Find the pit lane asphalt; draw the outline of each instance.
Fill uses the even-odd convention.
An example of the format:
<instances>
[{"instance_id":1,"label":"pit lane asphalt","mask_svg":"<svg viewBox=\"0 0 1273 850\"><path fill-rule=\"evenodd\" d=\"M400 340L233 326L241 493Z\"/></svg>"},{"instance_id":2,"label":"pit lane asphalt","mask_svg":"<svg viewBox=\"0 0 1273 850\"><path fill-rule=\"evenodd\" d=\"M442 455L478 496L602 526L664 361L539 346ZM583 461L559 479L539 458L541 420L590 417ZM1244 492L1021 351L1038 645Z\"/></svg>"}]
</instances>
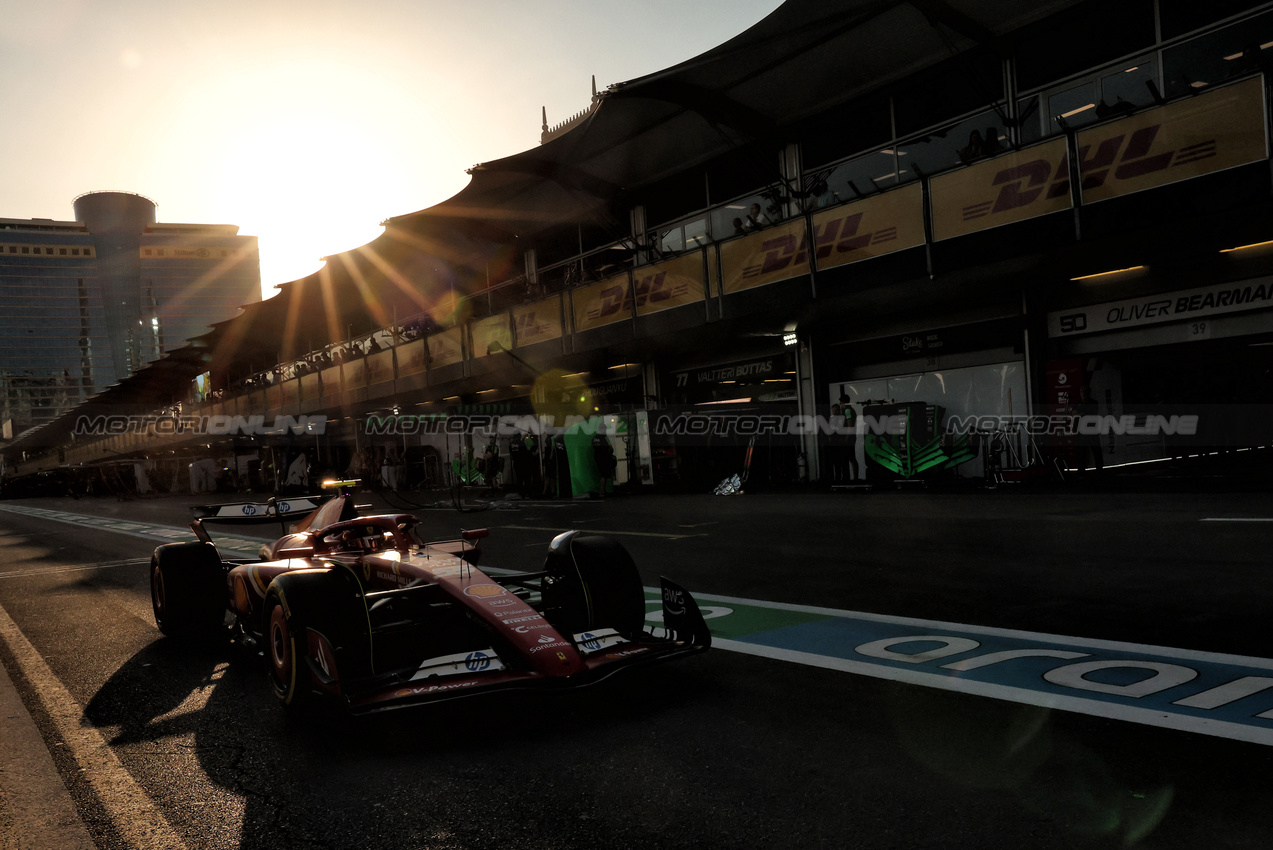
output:
<instances>
[{"instance_id":1,"label":"pit lane asphalt","mask_svg":"<svg viewBox=\"0 0 1273 850\"><path fill-rule=\"evenodd\" d=\"M1245 654L1271 654L1263 626L1270 590L1266 553L1273 499L1262 493L999 493L976 494L753 494L736 498L640 496L595 502L506 504L482 513L459 515L449 510L421 512L439 536L459 526L489 525L495 529L483 561L519 569L537 566L548 536L569 526L621 533L650 584L654 565L696 591L987 625ZM951 718L976 718L977 724L1011 715L1002 705L929 693L903 698L899 689L885 688L873 707L891 707L922 736L969 734L970 729ZM836 705L821 682L824 675L773 663L764 667L768 678L793 693L808 692L801 714L785 719L761 708L762 723L801 722L836 732L828 717L873 728L859 705ZM160 524L180 524L189 518L187 506L207 499L75 500L41 499L24 502L39 507ZM1267 751L1181 735L1203 760L1228 756L1243 774L1268 773ZM1154 731L1142 733L1103 723L1097 738L1149 740L1123 747L1140 755L1134 768L1152 774L1159 745L1171 750L1180 738ZM827 775L824 764L809 769L884 808L890 804L861 789L880 780L876 770L856 763ZM1239 846L1269 833L1269 823L1241 804L1239 823L1210 837L1217 846ZM861 846L910 846L905 826L868 816ZM993 824L952 823L944 846L972 847L1005 830ZM744 664L722 657L716 663L745 679ZM927 765L932 773L949 782L950 765ZM932 710L944 719L931 729L920 718ZM1253 521L1202 526L1203 520L1223 518ZM775 788L752 777L748 783L757 791ZM1106 846L1086 837L1067 846ZM723 761L746 773L749 764L728 758ZM936 805L949 816L948 790ZM1202 835L1192 820L1181 834ZM862 751L881 756L877 740ZM676 672L673 677L692 691L692 683Z\"/></svg>"}]
</instances>

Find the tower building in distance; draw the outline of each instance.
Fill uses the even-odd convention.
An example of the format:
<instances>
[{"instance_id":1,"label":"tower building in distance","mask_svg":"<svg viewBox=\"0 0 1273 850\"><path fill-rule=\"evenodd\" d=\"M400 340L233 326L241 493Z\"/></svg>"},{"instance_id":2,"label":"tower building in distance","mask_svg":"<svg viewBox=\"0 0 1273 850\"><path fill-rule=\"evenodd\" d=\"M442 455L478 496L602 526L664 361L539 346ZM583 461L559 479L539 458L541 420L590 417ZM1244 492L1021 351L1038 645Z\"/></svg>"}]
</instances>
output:
<instances>
[{"instance_id":1,"label":"tower building in distance","mask_svg":"<svg viewBox=\"0 0 1273 850\"><path fill-rule=\"evenodd\" d=\"M155 202L138 194L111 191L85 193L74 200L75 221L0 218L0 421L5 439L44 423L208 330L210 324L237 316L240 306L261 299L257 237L239 235L237 225L157 223Z\"/></svg>"}]
</instances>

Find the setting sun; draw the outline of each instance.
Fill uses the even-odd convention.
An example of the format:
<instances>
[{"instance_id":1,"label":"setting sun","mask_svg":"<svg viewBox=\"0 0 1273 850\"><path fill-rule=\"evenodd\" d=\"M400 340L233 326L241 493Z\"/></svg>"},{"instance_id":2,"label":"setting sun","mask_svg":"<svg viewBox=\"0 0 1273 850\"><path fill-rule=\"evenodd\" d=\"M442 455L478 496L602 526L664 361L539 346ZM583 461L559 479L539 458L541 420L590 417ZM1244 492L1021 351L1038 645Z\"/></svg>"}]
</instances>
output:
<instances>
[{"instance_id":1,"label":"setting sun","mask_svg":"<svg viewBox=\"0 0 1273 850\"><path fill-rule=\"evenodd\" d=\"M379 222L437 204L464 188L469 166L529 149L539 142L541 108L554 123L587 106L592 74L601 87L683 60L742 30L777 5L777 0L750 0L744 3L677 8L676 28L655 14L626 22L624 40L601 38L628 7L591 7L586 18L562 0L533 4L494 2L483 16L462 4L229 0L212 8L164 7L162 14L143 14L137 0L102 5L54 0L36 4L10 4L0 42L0 67L21 84L0 90L0 104L16 130L0 137L0 161L7 162L3 218L65 218L72 198L94 190L121 190L155 199L158 221L238 225L240 235L258 237L263 296L320 268L322 258L363 245L381 233Z\"/></svg>"},{"instance_id":2,"label":"setting sun","mask_svg":"<svg viewBox=\"0 0 1273 850\"><path fill-rule=\"evenodd\" d=\"M323 256L366 244L381 232L379 221L419 207L421 196L439 200L458 190L466 178L457 168L452 174L430 173L437 163L452 162L455 154L424 108L402 109L411 99L410 94L348 67L327 62L295 62L238 70L188 93L170 130L171 137L191 138L202 127L201 152L214 167L207 200L246 234L259 237L262 287L267 298L275 286L318 270ZM226 102L234 103L235 122L207 126L207 114ZM416 167L404 171L403 162L413 162L408 149L426 139L436 155L432 168L425 157L415 157ZM162 163L175 155L188 164L192 159L189 149L163 145ZM170 174L181 172L170 163L162 166Z\"/></svg>"}]
</instances>

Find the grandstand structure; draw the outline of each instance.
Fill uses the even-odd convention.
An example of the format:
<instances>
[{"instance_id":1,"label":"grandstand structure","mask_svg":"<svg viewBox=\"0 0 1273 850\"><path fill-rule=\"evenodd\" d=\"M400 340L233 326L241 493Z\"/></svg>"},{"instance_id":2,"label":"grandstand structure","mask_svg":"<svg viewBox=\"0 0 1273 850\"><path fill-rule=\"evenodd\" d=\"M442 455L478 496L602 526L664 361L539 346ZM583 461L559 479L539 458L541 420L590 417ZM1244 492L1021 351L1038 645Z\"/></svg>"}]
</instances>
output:
<instances>
[{"instance_id":1,"label":"grandstand structure","mask_svg":"<svg viewBox=\"0 0 1273 850\"><path fill-rule=\"evenodd\" d=\"M1245 2L1010 0L790 0L740 36L684 63L600 90L590 108L535 148L475 166L466 189L436 206L391 219L376 241L328 258L324 266L4 449L8 475L116 458L311 450L319 464L341 472L359 451L451 450L427 435L367 430L387 416L528 411L620 416L638 432L657 411L753 417L842 415L846 405L917 405L1003 431L1022 418L1076 409L1081 397L1126 425L1102 437L1105 462L1133 462L1187 452L1199 438L1175 428L1144 429L1150 405L1173 416L1236 410L1240 427L1205 434L1207 445L1267 446L1272 418L1251 415L1273 400L1273 218L1267 71L1273 39L1273 4ZM629 481L718 480L723 467L738 467L745 431L696 440L682 432L628 452ZM238 434L231 439L155 427L83 434L82 422L120 413L324 421L321 433ZM774 481L830 477L833 449L818 428L763 433L752 476ZM985 475L981 458L949 474ZM505 452L517 435L495 432Z\"/></svg>"}]
</instances>

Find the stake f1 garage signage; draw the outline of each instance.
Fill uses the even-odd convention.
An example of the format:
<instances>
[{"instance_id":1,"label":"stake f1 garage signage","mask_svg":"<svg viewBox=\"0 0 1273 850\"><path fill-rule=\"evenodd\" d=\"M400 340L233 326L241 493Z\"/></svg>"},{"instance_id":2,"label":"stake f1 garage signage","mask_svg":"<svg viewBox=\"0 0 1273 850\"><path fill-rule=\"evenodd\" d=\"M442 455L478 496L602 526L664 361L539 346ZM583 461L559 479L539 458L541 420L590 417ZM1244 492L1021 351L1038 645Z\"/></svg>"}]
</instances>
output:
<instances>
[{"instance_id":1,"label":"stake f1 garage signage","mask_svg":"<svg viewBox=\"0 0 1273 850\"><path fill-rule=\"evenodd\" d=\"M1171 292L1053 312L1048 314L1048 334L1050 338L1067 337L1161 323L1199 319L1217 315L1273 308L1273 276L1182 291Z\"/></svg>"}]
</instances>

